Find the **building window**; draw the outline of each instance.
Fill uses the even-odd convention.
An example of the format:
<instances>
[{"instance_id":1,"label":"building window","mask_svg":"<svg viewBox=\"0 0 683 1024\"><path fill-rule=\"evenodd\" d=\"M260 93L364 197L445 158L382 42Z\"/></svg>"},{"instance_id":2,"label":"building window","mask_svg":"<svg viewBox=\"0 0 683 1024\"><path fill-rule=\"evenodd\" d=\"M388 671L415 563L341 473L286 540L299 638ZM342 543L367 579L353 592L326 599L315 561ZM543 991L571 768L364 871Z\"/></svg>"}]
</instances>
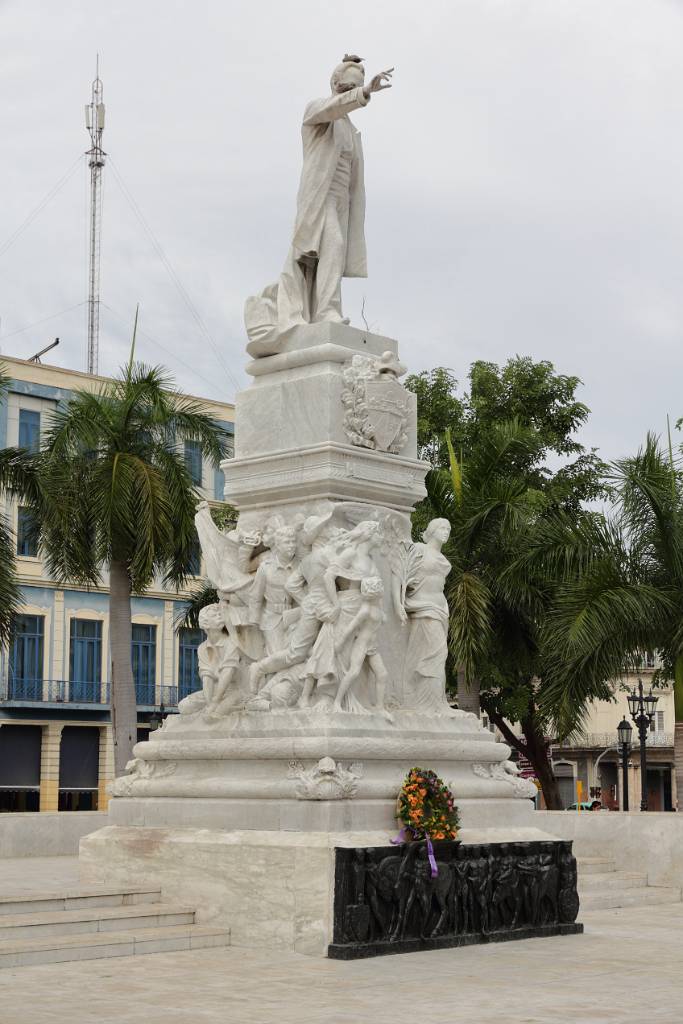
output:
<instances>
[{"instance_id":1,"label":"building window","mask_svg":"<svg viewBox=\"0 0 683 1024\"><path fill-rule=\"evenodd\" d=\"M25 448L32 452L38 452L40 445L40 412L24 409L19 409L19 447Z\"/></svg>"},{"instance_id":2,"label":"building window","mask_svg":"<svg viewBox=\"0 0 683 1024\"><path fill-rule=\"evenodd\" d=\"M39 615L18 614L14 620L10 648L9 671L9 699L41 701L43 694L44 617Z\"/></svg>"},{"instance_id":3,"label":"building window","mask_svg":"<svg viewBox=\"0 0 683 1024\"><path fill-rule=\"evenodd\" d=\"M202 454L200 441L185 441L184 454L185 464L194 485L201 486L202 482Z\"/></svg>"},{"instance_id":4,"label":"building window","mask_svg":"<svg viewBox=\"0 0 683 1024\"><path fill-rule=\"evenodd\" d=\"M156 681L156 625L133 623L132 628L132 666L136 692L136 700L138 705L155 706L156 702L155 685Z\"/></svg>"},{"instance_id":5,"label":"building window","mask_svg":"<svg viewBox=\"0 0 683 1024\"><path fill-rule=\"evenodd\" d=\"M664 711L659 710L655 712L653 717L650 721L650 732L664 732Z\"/></svg>"},{"instance_id":6,"label":"building window","mask_svg":"<svg viewBox=\"0 0 683 1024\"><path fill-rule=\"evenodd\" d=\"M179 630L178 694L179 700L200 689L202 684L199 676L197 650L199 645L202 641L203 635L201 630L184 627Z\"/></svg>"},{"instance_id":7,"label":"building window","mask_svg":"<svg viewBox=\"0 0 683 1024\"><path fill-rule=\"evenodd\" d=\"M98 620L72 618L70 625L70 659L69 664L70 698L72 702L100 703L101 699L102 633L102 622Z\"/></svg>"},{"instance_id":8,"label":"building window","mask_svg":"<svg viewBox=\"0 0 683 1024\"><path fill-rule=\"evenodd\" d=\"M18 510L17 527L16 555L24 557L37 557L38 551L38 540L34 520L28 508L20 506Z\"/></svg>"}]
</instances>

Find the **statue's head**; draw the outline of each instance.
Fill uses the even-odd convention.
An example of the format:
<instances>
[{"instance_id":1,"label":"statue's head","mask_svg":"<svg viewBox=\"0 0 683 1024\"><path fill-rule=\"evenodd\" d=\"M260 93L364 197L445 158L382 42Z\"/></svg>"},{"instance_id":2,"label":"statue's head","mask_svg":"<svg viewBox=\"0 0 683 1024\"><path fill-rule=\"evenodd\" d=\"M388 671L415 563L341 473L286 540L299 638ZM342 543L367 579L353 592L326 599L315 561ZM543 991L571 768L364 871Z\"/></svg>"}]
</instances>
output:
<instances>
[{"instance_id":1,"label":"statue's head","mask_svg":"<svg viewBox=\"0 0 683 1024\"><path fill-rule=\"evenodd\" d=\"M210 605L205 606L199 611L198 622L201 629L208 634L211 631L221 631L224 627L224 619L222 610L219 604L215 603Z\"/></svg>"},{"instance_id":2,"label":"statue's head","mask_svg":"<svg viewBox=\"0 0 683 1024\"><path fill-rule=\"evenodd\" d=\"M274 549L279 556L285 560L291 561L296 553L297 547L296 529L290 526L282 526L276 530L273 541Z\"/></svg>"},{"instance_id":3,"label":"statue's head","mask_svg":"<svg viewBox=\"0 0 683 1024\"><path fill-rule=\"evenodd\" d=\"M373 548L380 540L380 531L379 522L375 520L367 520L359 523L349 532L348 537L350 541L368 545Z\"/></svg>"},{"instance_id":4,"label":"statue's head","mask_svg":"<svg viewBox=\"0 0 683 1024\"><path fill-rule=\"evenodd\" d=\"M344 55L342 62L333 71L330 82L332 92L336 94L340 94L363 85L365 80L365 72L361 58L354 55Z\"/></svg>"},{"instance_id":5,"label":"statue's head","mask_svg":"<svg viewBox=\"0 0 683 1024\"><path fill-rule=\"evenodd\" d=\"M307 547L312 546L315 542L320 543L328 540L333 529L331 522L334 510L332 508L322 515L311 515L304 520L301 530L301 541L303 545Z\"/></svg>"},{"instance_id":6,"label":"statue's head","mask_svg":"<svg viewBox=\"0 0 683 1024\"><path fill-rule=\"evenodd\" d=\"M430 521L423 535L426 542L432 539L436 540L441 545L445 544L449 538L451 530L450 524L448 520L443 518L437 518Z\"/></svg>"}]
</instances>

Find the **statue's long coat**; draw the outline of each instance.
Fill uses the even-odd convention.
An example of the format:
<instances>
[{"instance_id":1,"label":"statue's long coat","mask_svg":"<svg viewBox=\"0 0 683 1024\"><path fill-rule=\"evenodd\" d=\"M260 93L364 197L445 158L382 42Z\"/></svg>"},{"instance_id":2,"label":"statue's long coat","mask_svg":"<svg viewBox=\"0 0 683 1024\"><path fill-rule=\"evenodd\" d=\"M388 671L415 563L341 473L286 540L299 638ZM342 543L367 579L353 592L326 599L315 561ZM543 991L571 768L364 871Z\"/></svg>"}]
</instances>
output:
<instances>
[{"instance_id":1,"label":"statue's long coat","mask_svg":"<svg viewBox=\"0 0 683 1024\"><path fill-rule=\"evenodd\" d=\"M340 121L352 111L367 105L368 101L361 86L344 93L313 101L306 107L302 128L303 166L297 201L297 215L293 239L294 254L297 260L304 254L318 254L325 215L325 203L339 158L343 143ZM367 258L364 232L365 200L362 147L360 133L349 121L353 142L347 251L344 277L367 277Z\"/></svg>"}]
</instances>

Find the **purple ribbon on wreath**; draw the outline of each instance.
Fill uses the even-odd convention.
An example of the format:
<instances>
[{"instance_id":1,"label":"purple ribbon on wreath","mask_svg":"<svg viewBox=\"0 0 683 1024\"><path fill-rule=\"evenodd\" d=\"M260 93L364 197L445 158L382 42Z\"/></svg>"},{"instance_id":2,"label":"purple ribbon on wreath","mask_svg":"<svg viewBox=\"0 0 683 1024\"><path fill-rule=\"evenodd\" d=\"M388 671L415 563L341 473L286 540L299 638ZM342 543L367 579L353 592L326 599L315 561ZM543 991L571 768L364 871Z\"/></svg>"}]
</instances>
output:
<instances>
[{"instance_id":1,"label":"purple ribbon on wreath","mask_svg":"<svg viewBox=\"0 0 683 1024\"><path fill-rule=\"evenodd\" d=\"M430 865L432 878L436 878L438 875L438 868L434 854L433 846L431 838L427 837L427 845L428 857Z\"/></svg>"},{"instance_id":2,"label":"purple ribbon on wreath","mask_svg":"<svg viewBox=\"0 0 683 1024\"><path fill-rule=\"evenodd\" d=\"M438 867L434 854L433 844L430 837L427 836L426 839L428 859L429 861L432 879L436 878L439 874ZM392 845L401 845L407 842L406 831L406 827L400 829L398 835L390 841Z\"/></svg>"}]
</instances>

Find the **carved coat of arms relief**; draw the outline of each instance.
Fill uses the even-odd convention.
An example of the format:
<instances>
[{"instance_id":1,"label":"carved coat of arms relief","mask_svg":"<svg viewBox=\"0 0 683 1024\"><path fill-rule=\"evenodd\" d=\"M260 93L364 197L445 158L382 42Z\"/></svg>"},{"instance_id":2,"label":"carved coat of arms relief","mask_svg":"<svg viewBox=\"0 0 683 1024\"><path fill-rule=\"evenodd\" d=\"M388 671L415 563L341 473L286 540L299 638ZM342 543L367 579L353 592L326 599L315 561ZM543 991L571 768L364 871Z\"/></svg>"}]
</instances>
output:
<instances>
[{"instance_id":1,"label":"carved coat of arms relief","mask_svg":"<svg viewBox=\"0 0 683 1024\"><path fill-rule=\"evenodd\" d=\"M344 424L345 433L352 444L368 448L398 454L407 440L407 427L410 405L408 393L396 378L404 369L393 354L387 353L383 357L375 358L356 354L343 374L342 403L345 409Z\"/></svg>"}]
</instances>

